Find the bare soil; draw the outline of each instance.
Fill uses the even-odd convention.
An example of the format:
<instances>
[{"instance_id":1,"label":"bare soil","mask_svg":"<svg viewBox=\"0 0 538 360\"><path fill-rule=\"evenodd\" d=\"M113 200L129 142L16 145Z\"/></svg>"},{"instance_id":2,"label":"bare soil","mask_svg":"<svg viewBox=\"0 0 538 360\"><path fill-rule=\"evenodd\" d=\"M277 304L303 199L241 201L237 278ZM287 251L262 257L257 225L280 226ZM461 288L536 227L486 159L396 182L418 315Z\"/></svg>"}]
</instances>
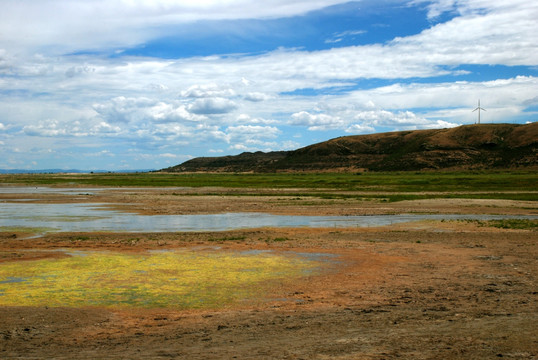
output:
<instances>
[{"instance_id":1,"label":"bare soil","mask_svg":"<svg viewBox=\"0 0 538 360\"><path fill-rule=\"evenodd\" d=\"M537 232L529 230L506 230L480 226L472 222L437 222L427 221L376 228L329 229L257 229L223 232L171 233L57 233L34 239L21 231L0 232L0 261L30 261L37 258L63 256L54 250L61 248L94 249L141 252L146 250L191 247L234 249L269 249L276 251L322 252L338 255L338 262L321 275L306 277L290 285L275 286L271 299L214 309L183 311L172 309L110 309L96 308L0 307L0 358L13 359L156 359L163 358L196 359L387 359L405 358L426 359L489 359L494 358L533 359L538 357L538 285L536 276L538 268ZM164 214L254 211L288 214L369 214L412 212L538 214L537 206L530 202L462 200L429 200L388 203L354 200L298 199L280 193L272 197L238 197L231 194L196 196L185 190L142 190L105 191L90 195L82 195L78 202L105 202L135 212ZM72 201L60 195L47 194L36 201L57 202ZM14 199L18 195L2 195L4 200Z\"/></svg>"}]
</instances>

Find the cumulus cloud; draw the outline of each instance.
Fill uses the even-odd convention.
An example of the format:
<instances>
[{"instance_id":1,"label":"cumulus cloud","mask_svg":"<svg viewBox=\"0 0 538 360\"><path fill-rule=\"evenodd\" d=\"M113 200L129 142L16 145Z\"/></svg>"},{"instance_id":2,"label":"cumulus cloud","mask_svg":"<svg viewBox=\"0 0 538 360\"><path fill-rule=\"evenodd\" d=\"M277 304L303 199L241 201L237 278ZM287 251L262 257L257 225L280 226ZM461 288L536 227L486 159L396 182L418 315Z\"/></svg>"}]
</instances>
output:
<instances>
[{"instance_id":1,"label":"cumulus cloud","mask_svg":"<svg viewBox=\"0 0 538 360\"><path fill-rule=\"evenodd\" d=\"M34 137L62 137L66 138L71 137L84 137L91 136L108 137L115 136L122 133L122 129L118 126L111 125L103 121L96 123L90 119L86 119L86 121L61 121L54 119L41 120L36 124L23 126L21 130L23 134Z\"/></svg>"},{"instance_id":2,"label":"cumulus cloud","mask_svg":"<svg viewBox=\"0 0 538 360\"><path fill-rule=\"evenodd\" d=\"M92 127L91 133L95 135L100 134L116 134L121 132L121 128L119 126L115 126L111 125L104 121L102 121Z\"/></svg>"},{"instance_id":3,"label":"cumulus cloud","mask_svg":"<svg viewBox=\"0 0 538 360\"><path fill-rule=\"evenodd\" d=\"M186 90L181 92L182 97L202 98L211 97L215 97L226 98L235 96L236 92L230 88L219 86L218 84L212 83L213 84L201 85L194 85L190 87Z\"/></svg>"},{"instance_id":4,"label":"cumulus cloud","mask_svg":"<svg viewBox=\"0 0 538 360\"><path fill-rule=\"evenodd\" d=\"M33 136L42 136L46 137L66 135L68 131L63 127L55 120L46 120L42 121L35 125L28 125L23 128L23 132L28 135Z\"/></svg>"},{"instance_id":5,"label":"cumulus cloud","mask_svg":"<svg viewBox=\"0 0 538 360\"><path fill-rule=\"evenodd\" d=\"M110 122L117 123L131 123L154 122L201 121L207 118L188 111L186 106L176 101L166 102L156 100L144 97L132 98L128 98L121 96L112 99L104 103L93 105L94 110L103 118Z\"/></svg>"},{"instance_id":6,"label":"cumulus cloud","mask_svg":"<svg viewBox=\"0 0 538 360\"><path fill-rule=\"evenodd\" d=\"M311 52L292 49L283 49L266 54L235 59L208 58L203 61L196 59L181 60L167 65L166 71L171 71L196 83L203 81L207 78L220 79L229 83L242 78L257 79L258 93L276 93L296 90L302 88L312 88L333 87L335 81L364 78L399 79L461 74L461 70L450 70L455 66L463 64L516 65L538 65L538 44L533 37L538 31L538 25L534 19L538 16L538 5L518 3L512 7L500 10L494 6L482 16L457 17L446 23L439 24L416 35L403 38L397 38L387 43L359 46L351 46ZM191 95L206 96L206 89L192 89ZM247 94L245 98L253 101L262 98L257 94Z\"/></svg>"},{"instance_id":7,"label":"cumulus cloud","mask_svg":"<svg viewBox=\"0 0 538 360\"><path fill-rule=\"evenodd\" d=\"M229 99L218 97L213 98L207 98L197 99L193 104L189 105L188 110L192 113L202 115L221 114L225 114L231 112L237 108L237 104Z\"/></svg>"},{"instance_id":8,"label":"cumulus cloud","mask_svg":"<svg viewBox=\"0 0 538 360\"><path fill-rule=\"evenodd\" d=\"M86 156L101 157L115 157L116 155L112 152L108 150L102 150L97 152L91 153L87 153Z\"/></svg>"},{"instance_id":9,"label":"cumulus cloud","mask_svg":"<svg viewBox=\"0 0 538 360\"><path fill-rule=\"evenodd\" d=\"M248 139L257 138L276 138L281 132L278 128L274 127L267 126L249 125L240 125L238 126L231 126L227 128L227 133L231 136L235 138L250 138Z\"/></svg>"},{"instance_id":10,"label":"cumulus cloud","mask_svg":"<svg viewBox=\"0 0 538 360\"><path fill-rule=\"evenodd\" d=\"M7 51L4 49L0 48L0 74L8 74L11 66L11 62L9 58L8 59Z\"/></svg>"},{"instance_id":11,"label":"cumulus cloud","mask_svg":"<svg viewBox=\"0 0 538 360\"><path fill-rule=\"evenodd\" d=\"M538 78L523 76L513 78L480 82L468 82L464 81L451 83L447 82L442 83L420 84L415 83L407 84L400 83L374 89L353 91L332 103L329 109L345 107L349 108L348 104L366 104L375 99L374 109L414 109L418 108L447 109L451 111L455 109L462 109L463 113L459 114L451 114L452 118L459 122L469 116L468 112L476 107L476 103L479 98L487 105L497 104L498 108L516 106L524 109L524 100L533 95L538 88Z\"/></svg>"},{"instance_id":12,"label":"cumulus cloud","mask_svg":"<svg viewBox=\"0 0 538 360\"><path fill-rule=\"evenodd\" d=\"M49 120L40 121L37 125L28 125L23 128L23 132L28 135L35 136L53 137L72 136L88 136L88 133L84 127L77 121L65 123L66 122L60 122L56 120L51 119Z\"/></svg>"},{"instance_id":13,"label":"cumulus cloud","mask_svg":"<svg viewBox=\"0 0 538 360\"><path fill-rule=\"evenodd\" d=\"M482 16L460 16L446 23L439 24L414 36L396 39L388 43L362 46L354 46L311 52L292 50L281 50L263 55L224 61L218 57L205 59L190 59L178 61L141 61L114 68L123 73L145 77L162 70L167 73L192 79L192 88L185 90L184 96L204 97L208 96L229 97L234 89L219 89L208 85L204 86L196 85L210 78L228 80L245 78L252 79L287 79L272 83L276 91L290 91L302 87L319 87L322 83L341 79L372 78L394 78L423 77L450 74L450 70L440 65L477 64L533 65L538 65L538 45L533 36L538 30L535 19L538 14L538 5L520 0L503 7L496 2L486 4L476 1L457 3L462 12L469 12L473 9L482 9ZM34 73L42 73L53 69L35 61L31 68ZM64 71L70 74L96 68L87 63L87 67L79 68L71 66ZM269 89L267 81L257 81L265 86ZM256 99L256 95L249 98Z\"/></svg>"},{"instance_id":14,"label":"cumulus cloud","mask_svg":"<svg viewBox=\"0 0 538 360\"><path fill-rule=\"evenodd\" d=\"M181 157L183 157L176 154L168 153L162 153L164 154L160 154L157 156L164 158L176 159Z\"/></svg>"},{"instance_id":15,"label":"cumulus cloud","mask_svg":"<svg viewBox=\"0 0 538 360\"><path fill-rule=\"evenodd\" d=\"M260 92L249 92L244 96L245 100L255 102L259 102L263 101L268 100L272 97L268 95Z\"/></svg>"},{"instance_id":16,"label":"cumulus cloud","mask_svg":"<svg viewBox=\"0 0 538 360\"><path fill-rule=\"evenodd\" d=\"M148 108L154 104L154 100L145 97L135 98L127 98L123 96L119 96L105 103L93 105L93 109L104 118L111 122L127 123L143 119L145 114L138 111L140 109Z\"/></svg>"},{"instance_id":17,"label":"cumulus cloud","mask_svg":"<svg viewBox=\"0 0 538 360\"><path fill-rule=\"evenodd\" d=\"M538 78L531 76L515 76L498 80L437 82L438 77L464 75L474 70L458 68L470 64L538 66L538 44L534 36L538 31L538 4L527 0L499 1L416 0L412 3L426 7L432 24L444 14L454 15L452 20L437 24L417 34L377 44L342 47L317 51L284 48L260 54L165 59L106 55L113 49L127 48L167 34L171 25L200 20L291 16L347 1L329 0L276 0L268 7L251 0L204 1L200 2L163 0L152 1L88 0L76 1L5 0L0 13L0 87L1 139L7 148L16 148L8 137L17 133L32 139L18 148L41 139L44 147L56 148L54 137L76 137L73 147L87 137L87 144L114 138L115 143L139 144L155 152L150 159L173 159L159 154L173 154L180 149L190 149L210 143L213 151L221 152L224 148L266 150L297 147L299 143L285 141L287 129L318 131L336 130L352 134L373 132L379 130L445 127L474 122L473 110L479 97L487 110L487 121L502 121L509 116L517 116L537 103ZM365 36L360 29L332 34L329 41L342 43L346 38ZM390 85L359 89L362 79L386 79ZM430 77L433 82L405 80ZM304 89L313 91L311 96L300 95Z\"/></svg>"},{"instance_id":18,"label":"cumulus cloud","mask_svg":"<svg viewBox=\"0 0 538 360\"><path fill-rule=\"evenodd\" d=\"M84 65L80 66L73 66L68 69L65 73L67 77L71 78L79 75L83 75L95 72L95 68L91 67L87 65Z\"/></svg>"},{"instance_id":19,"label":"cumulus cloud","mask_svg":"<svg viewBox=\"0 0 538 360\"><path fill-rule=\"evenodd\" d=\"M312 114L306 111L302 111L291 115L292 119L290 122L291 125L300 126L306 126L310 130L317 130L321 131L325 130L342 128L345 123L343 119L338 116L329 115L321 113L317 114Z\"/></svg>"},{"instance_id":20,"label":"cumulus cloud","mask_svg":"<svg viewBox=\"0 0 538 360\"><path fill-rule=\"evenodd\" d=\"M173 103L158 102L158 103L148 109L148 111L150 118L156 121L161 122L186 121L191 121L195 122L202 121L206 118L204 116L200 116L189 112L184 105L173 104Z\"/></svg>"},{"instance_id":21,"label":"cumulus cloud","mask_svg":"<svg viewBox=\"0 0 538 360\"><path fill-rule=\"evenodd\" d=\"M237 126L230 126L225 129L226 136L226 140L229 145L229 149L236 151L272 151L284 148L286 144L281 142L275 141L282 132L281 130L276 127L255 125L239 125Z\"/></svg>"},{"instance_id":22,"label":"cumulus cloud","mask_svg":"<svg viewBox=\"0 0 538 360\"><path fill-rule=\"evenodd\" d=\"M265 124L263 125L272 124L277 124L280 123L276 120L269 119L265 119L260 117L253 117L247 114L240 114L237 118L237 123L242 124Z\"/></svg>"},{"instance_id":23,"label":"cumulus cloud","mask_svg":"<svg viewBox=\"0 0 538 360\"><path fill-rule=\"evenodd\" d=\"M366 124L371 127L388 127L396 129L404 129L408 130L415 129L420 129L434 127L438 125L436 120L429 120L410 111L404 111L394 112L383 110L379 110L377 111L370 111L360 112L355 115L354 120Z\"/></svg>"},{"instance_id":24,"label":"cumulus cloud","mask_svg":"<svg viewBox=\"0 0 538 360\"><path fill-rule=\"evenodd\" d=\"M297 143L292 141L285 141L281 142L273 141L266 141L255 139L250 139L242 143L238 143L232 144L229 148L230 150L243 151L243 152L248 151L252 152L259 151L263 151L267 152L272 151L289 150L296 149L301 145Z\"/></svg>"},{"instance_id":25,"label":"cumulus cloud","mask_svg":"<svg viewBox=\"0 0 538 360\"><path fill-rule=\"evenodd\" d=\"M376 129L368 125L360 124L352 124L346 128L344 132L351 134L360 134L373 133Z\"/></svg>"},{"instance_id":26,"label":"cumulus cloud","mask_svg":"<svg viewBox=\"0 0 538 360\"><path fill-rule=\"evenodd\" d=\"M291 125L308 127L308 130L315 131L322 131L338 129L349 133L358 134L374 132L376 128L391 128L395 130L407 130L454 127L461 124L453 123L438 119L431 120L410 111L402 111L394 112L380 109L374 110L363 110L350 107L343 107L336 110L332 110L332 114L318 113L314 114L304 111L299 112L292 115Z\"/></svg>"}]
</instances>

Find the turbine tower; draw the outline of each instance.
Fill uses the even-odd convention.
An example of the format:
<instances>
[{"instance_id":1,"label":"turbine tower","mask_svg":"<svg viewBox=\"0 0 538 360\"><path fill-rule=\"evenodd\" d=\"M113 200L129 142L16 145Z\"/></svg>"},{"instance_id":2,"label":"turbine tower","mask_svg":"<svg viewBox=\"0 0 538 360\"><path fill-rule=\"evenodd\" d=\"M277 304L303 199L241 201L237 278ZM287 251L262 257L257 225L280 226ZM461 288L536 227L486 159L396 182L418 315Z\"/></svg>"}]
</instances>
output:
<instances>
[{"instance_id":1,"label":"turbine tower","mask_svg":"<svg viewBox=\"0 0 538 360\"><path fill-rule=\"evenodd\" d=\"M480 107L480 100L478 100L478 107L472 111L474 112L478 110L478 124L480 124L480 112L481 110L486 111L486 110Z\"/></svg>"}]
</instances>

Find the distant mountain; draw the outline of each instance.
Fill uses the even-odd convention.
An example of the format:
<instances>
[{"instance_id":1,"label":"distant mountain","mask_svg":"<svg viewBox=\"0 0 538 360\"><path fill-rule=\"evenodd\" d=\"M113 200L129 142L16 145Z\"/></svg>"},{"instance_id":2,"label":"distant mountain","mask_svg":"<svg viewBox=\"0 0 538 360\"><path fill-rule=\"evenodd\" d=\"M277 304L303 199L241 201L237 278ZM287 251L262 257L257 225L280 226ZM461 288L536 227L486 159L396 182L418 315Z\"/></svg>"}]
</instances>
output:
<instances>
[{"instance_id":1,"label":"distant mountain","mask_svg":"<svg viewBox=\"0 0 538 360\"><path fill-rule=\"evenodd\" d=\"M527 125L509 124L489 124L469 125L445 129L406 131L341 137L312 145L292 151L244 153L233 156L195 158L176 166L161 170L167 172L229 172L342 171L386 171L454 169L452 170L475 169L538 168L538 121Z\"/></svg>"},{"instance_id":2,"label":"distant mountain","mask_svg":"<svg viewBox=\"0 0 538 360\"><path fill-rule=\"evenodd\" d=\"M83 171L75 169L41 169L37 170L21 169L0 169L0 174L37 174L58 173L89 173L89 171Z\"/></svg>"},{"instance_id":3,"label":"distant mountain","mask_svg":"<svg viewBox=\"0 0 538 360\"><path fill-rule=\"evenodd\" d=\"M82 174L97 173L95 174L102 173L124 173L147 172L154 171L153 169L133 170L118 171L98 170L90 170L68 169L40 169L36 170L20 169L0 169L0 174L57 174L61 173L68 174L78 174L78 173Z\"/></svg>"}]
</instances>

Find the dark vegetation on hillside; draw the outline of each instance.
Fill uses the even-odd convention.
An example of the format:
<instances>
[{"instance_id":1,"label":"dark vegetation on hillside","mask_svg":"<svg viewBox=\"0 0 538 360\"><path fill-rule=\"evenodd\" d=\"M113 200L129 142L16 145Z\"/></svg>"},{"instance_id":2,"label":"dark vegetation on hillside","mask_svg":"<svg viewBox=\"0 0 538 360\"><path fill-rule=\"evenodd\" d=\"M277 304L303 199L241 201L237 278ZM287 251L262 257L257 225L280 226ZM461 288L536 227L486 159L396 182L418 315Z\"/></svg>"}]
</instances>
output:
<instances>
[{"instance_id":1,"label":"dark vegetation on hillside","mask_svg":"<svg viewBox=\"0 0 538 360\"><path fill-rule=\"evenodd\" d=\"M538 168L538 121L527 125L507 124L490 124L470 125L447 129L407 131L341 137L292 151L243 153L235 156L211 157L196 158L175 166L161 170L168 172L286 172L305 171L312 172L335 171L369 171L442 170Z\"/></svg>"}]
</instances>

